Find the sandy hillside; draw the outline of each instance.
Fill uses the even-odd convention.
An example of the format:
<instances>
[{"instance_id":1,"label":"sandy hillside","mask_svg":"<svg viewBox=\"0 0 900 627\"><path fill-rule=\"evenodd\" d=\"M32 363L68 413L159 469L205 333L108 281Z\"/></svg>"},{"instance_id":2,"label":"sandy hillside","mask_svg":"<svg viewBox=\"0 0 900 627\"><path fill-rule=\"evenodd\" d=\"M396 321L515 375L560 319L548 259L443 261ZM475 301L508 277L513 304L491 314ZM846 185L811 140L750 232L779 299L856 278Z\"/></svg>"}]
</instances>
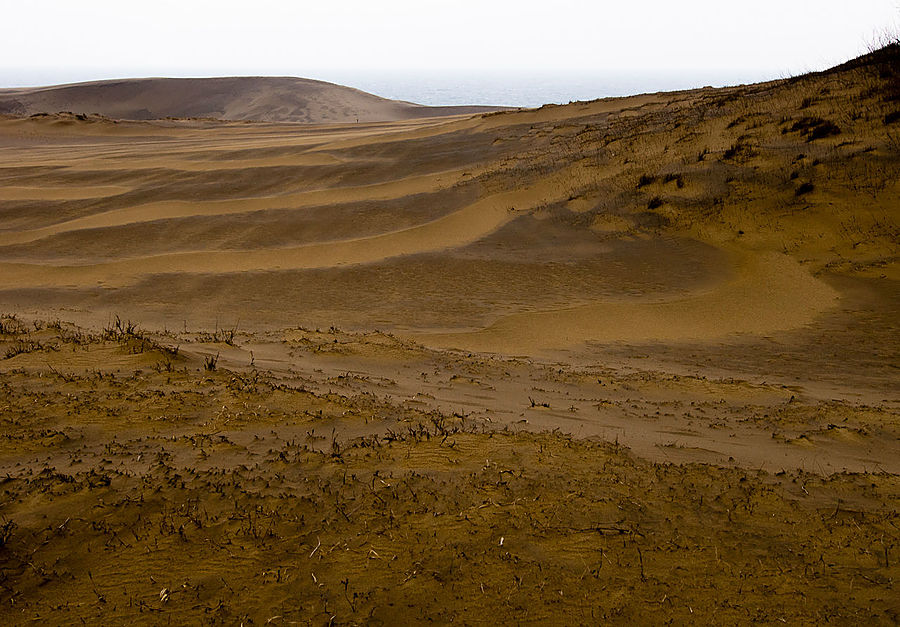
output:
<instances>
[{"instance_id":1,"label":"sandy hillside","mask_svg":"<svg viewBox=\"0 0 900 627\"><path fill-rule=\"evenodd\" d=\"M355 89L317 80L287 77L226 77L222 78L157 78L110 80L43 87L0 89L0 114L24 116L42 113L70 112L77 114L95 114L118 119L142 120L170 118L211 118L229 120L271 121L320 124L389 121L470 113L497 109L490 107L430 107L386 99Z\"/></svg>"},{"instance_id":2,"label":"sandy hillside","mask_svg":"<svg viewBox=\"0 0 900 627\"><path fill-rule=\"evenodd\" d=\"M788 623L897 624L900 565L900 271L900 48L895 45L827 72L759 85L634 96L523 111L326 125L185 120L126 121L68 114L0 118L0 478L0 612L11 623L48 622L397 624L422 621L579 623Z\"/></svg>"}]
</instances>

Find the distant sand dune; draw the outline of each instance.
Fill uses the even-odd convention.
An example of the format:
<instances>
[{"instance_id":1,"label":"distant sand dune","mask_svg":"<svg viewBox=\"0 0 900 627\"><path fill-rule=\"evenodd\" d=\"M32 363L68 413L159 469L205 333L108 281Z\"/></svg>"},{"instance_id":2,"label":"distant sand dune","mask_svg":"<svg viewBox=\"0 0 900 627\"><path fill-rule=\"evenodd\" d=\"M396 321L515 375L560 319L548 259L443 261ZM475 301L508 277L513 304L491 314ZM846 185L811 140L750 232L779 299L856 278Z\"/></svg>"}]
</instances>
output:
<instances>
[{"instance_id":1,"label":"distant sand dune","mask_svg":"<svg viewBox=\"0 0 900 627\"><path fill-rule=\"evenodd\" d=\"M388 121L473 113L494 110L498 107L461 106L457 107L431 107L387 99L355 89L321 81L288 77L224 77L220 78L156 78L111 80L32 88L0 89L0 113L24 116L40 113L72 112L78 114L99 114L115 119L142 120L170 118L207 118L316 124Z\"/></svg>"}]
</instances>

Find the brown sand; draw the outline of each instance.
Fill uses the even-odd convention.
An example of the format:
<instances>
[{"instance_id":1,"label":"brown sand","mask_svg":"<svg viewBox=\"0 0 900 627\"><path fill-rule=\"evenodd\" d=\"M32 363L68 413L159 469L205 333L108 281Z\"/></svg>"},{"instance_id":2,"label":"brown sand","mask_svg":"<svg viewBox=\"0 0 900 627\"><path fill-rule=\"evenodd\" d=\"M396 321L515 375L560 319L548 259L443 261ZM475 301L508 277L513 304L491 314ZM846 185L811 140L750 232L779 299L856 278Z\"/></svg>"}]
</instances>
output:
<instances>
[{"instance_id":1,"label":"brown sand","mask_svg":"<svg viewBox=\"0 0 900 627\"><path fill-rule=\"evenodd\" d=\"M477 116L323 125L170 120L127 122L65 114L0 120L0 313L0 405L0 469L6 497L0 506L0 613L11 622L390 623L435 620L528 622L790 622L897 623L899 430L898 421L900 182L897 49L830 72L762 85L651 95Z\"/></svg>"},{"instance_id":2,"label":"brown sand","mask_svg":"<svg viewBox=\"0 0 900 627\"><path fill-rule=\"evenodd\" d=\"M628 302L600 302L562 310L515 314L503 318L483 330L461 334L425 335L419 338L426 344L504 353L519 351L530 352L579 345L587 339L598 342L622 341L626 342L657 341L712 340L734 334L765 334L802 327L812 322L816 316L834 306L839 294L831 287L809 275L795 260L779 255L758 255L748 262L738 265L736 277L706 292L660 302L658 298L644 299Z\"/></svg>"}]
</instances>

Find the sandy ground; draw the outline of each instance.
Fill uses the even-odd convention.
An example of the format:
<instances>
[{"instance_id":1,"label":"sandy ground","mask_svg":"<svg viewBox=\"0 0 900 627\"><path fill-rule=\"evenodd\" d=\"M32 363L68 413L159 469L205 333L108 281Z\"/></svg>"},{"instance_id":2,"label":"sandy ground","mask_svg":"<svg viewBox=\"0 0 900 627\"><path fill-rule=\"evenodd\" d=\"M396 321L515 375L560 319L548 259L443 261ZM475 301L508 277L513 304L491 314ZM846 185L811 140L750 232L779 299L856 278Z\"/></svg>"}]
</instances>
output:
<instances>
[{"instance_id":1,"label":"sandy ground","mask_svg":"<svg viewBox=\"0 0 900 627\"><path fill-rule=\"evenodd\" d=\"M12 622L394 623L415 621L616 622L820 622L897 623L900 317L897 258L900 211L900 154L895 52L827 73L763 85L660 94L475 116L327 126L178 120L127 122L63 115L0 119L0 467L5 498L0 506L0 612Z\"/></svg>"}]
</instances>

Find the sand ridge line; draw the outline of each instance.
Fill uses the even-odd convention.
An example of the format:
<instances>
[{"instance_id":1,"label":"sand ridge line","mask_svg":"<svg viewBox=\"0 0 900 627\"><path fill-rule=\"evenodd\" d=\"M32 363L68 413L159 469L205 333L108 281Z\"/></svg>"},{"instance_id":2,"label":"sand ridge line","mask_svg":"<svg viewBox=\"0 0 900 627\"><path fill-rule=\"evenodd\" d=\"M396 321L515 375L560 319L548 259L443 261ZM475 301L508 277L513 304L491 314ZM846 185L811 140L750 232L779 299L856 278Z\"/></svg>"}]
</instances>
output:
<instances>
[{"instance_id":1,"label":"sand ridge line","mask_svg":"<svg viewBox=\"0 0 900 627\"><path fill-rule=\"evenodd\" d=\"M818 315L836 305L839 295L831 286L813 276L794 259L778 252L756 256L736 254L737 271L735 277L713 288L683 297L661 301L610 302L604 301L565 309L518 313L503 317L483 330L455 333L413 335L413 339L429 346L485 352L506 353L547 350L578 346L588 342L709 340L741 333L759 335L798 328L810 323Z\"/></svg>"},{"instance_id":2,"label":"sand ridge line","mask_svg":"<svg viewBox=\"0 0 900 627\"><path fill-rule=\"evenodd\" d=\"M254 127L218 127L211 129L158 128L175 134L141 136L125 140L99 143L78 141L83 135L71 135L71 141L44 146L31 146L25 155L18 146L0 147L0 163L6 163L5 153L9 152L13 165L63 166L75 171L93 170L78 162L84 159L89 163L122 159L135 159L151 163L160 162L160 167L171 167L171 163L183 157L204 152L240 151L265 148L297 148L303 151L296 155L312 165L314 159L321 159L322 145L361 139L369 140L383 136L392 136L398 133L421 130L431 126L443 124L455 118L437 118L395 123L319 126ZM229 128L229 140L210 140L210 131ZM135 169L131 164L104 163L104 169L118 170ZM9 132L9 127L0 120L0 139ZM147 146L152 147L155 157L146 157ZM57 157L62 150L65 157Z\"/></svg>"},{"instance_id":3,"label":"sand ridge line","mask_svg":"<svg viewBox=\"0 0 900 627\"><path fill-rule=\"evenodd\" d=\"M235 170L245 168L285 167L307 167L340 165L348 162L325 152L318 152L314 154L304 152L296 155L286 155L278 157L232 157L226 160L218 159L205 159L201 157L178 160L174 162L168 158L142 160L135 158L127 157L130 168L127 164L113 165L109 169L122 169L159 168L172 169L180 171L202 171Z\"/></svg>"},{"instance_id":4,"label":"sand ridge line","mask_svg":"<svg viewBox=\"0 0 900 627\"><path fill-rule=\"evenodd\" d=\"M17 201L64 200L78 200L102 198L121 194L132 191L131 187L115 185L82 186L74 185L72 186L41 186L37 187L23 186L6 186L0 187L0 201Z\"/></svg>"},{"instance_id":5,"label":"sand ridge line","mask_svg":"<svg viewBox=\"0 0 900 627\"><path fill-rule=\"evenodd\" d=\"M478 128L481 121L481 115L474 115L469 114L462 116L450 116L439 118L423 118L426 123L416 126L402 127L398 126L382 129L377 133L367 133L347 138L333 140L310 148L308 152L312 153L320 151L343 150L381 143L397 142L416 139L424 139L464 131L470 131Z\"/></svg>"},{"instance_id":6,"label":"sand ridge line","mask_svg":"<svg viewBox=\"0 0 900 627\"><path fill-rule=\"evenodd\" d=\"M304 152L294 155L287 155L276 157L233 157L226 160L220 159L205 159L201 156L194 157L190 155L204 155L202 151L186 151L182 153L169 153L160 157L137 157L130 154L112 154L99 157L93 156L88 160L75 162L59 159L34 159L41 167L56 166L64 167L70 172L113 171L117 172L159 169L188 172L200 172L226 170L234 170L246 168L281 167L307 167L341 165L347 162L325 152L310 154Z\"/></svg>"},{"instance_id":7,"label":"sand ridge line","mask_svg":"<svg viewBox=\"0 0 900 627\"><path fill-rule=\"evenodd\" d=\"M246 213L271 209L298 209L307 207L355 202L391 200L417 194L433 192L449 188L477 174L477 169L464 168L410 177L381 183L357 186L319 189L280 195L203 201L153 201L130 207L113 210L30 230L0 232L0 246L28 243L51 236L72 231L100 228L108 228L144 222L200 216L213 216Z\"/></svg>"},{"instance_id":8,"label":"sand ridge line","mask_svg":"<svg viewBox=\"0 0 900 627\"><path fill-rule=\"evenodd\" d=\"M571 180L582 165L560 171L529 186L483 198L453 213L426 223L374 236L303 245L297 247L239 251L198 251L164 254L81 266L55 266L36 264L8 263L0 264L7 288L101 286L112 287L132 284L142 276L169 273L217 274L238 272L325 268L372 263L393 257L450 249L470 244L498 229L521 213L567 197Z\"/></svg>"},{"instance_id":9,"label":"sand ridge line","mask_svg":"<svg viewBox=\"0 0 900 627\"><path fill-rule=\"evenodd\" d=\"M320 154L333 149L342 149L367 145L384 141L391 142L407 139L431 137L473 127L474 123L463 124L469 117L448 116L440 118L425 118L418 120L354 125L346 124L327 126L293 126L287 134L280 128L275 131L263 128L236 129L228 141L210 141L203 130L195 130L191 137L161 136L149 136L141 141L110 142L102 144L103 153L97 154L98 145L94 143L66 143L32 151L26 158L26 162L36 161L43 165L66 166L78 171L88 169L73 161L82 158L71 149L85 149L90 161L97 159L137 159L151 163L161 159L161 167L172 168L171 161L178 162L179 156L195 154L203 150L219 152L231 150L237 151L264 148L296 148L304 150L298 156L302 156L308 164L313 165ZM148 145L161 150L168 149L163 157L142 157L142 148ZM127 163L121 166L103 164L105 169L121 170L134 168ZM62 146L67 150L65 159L52 158ZM52 153L44 157L45 152Z\"/></svg>"},{"instance_id":10,"label":"sand ridge line","mask_svg":"<svg viewBox=\"0 0 900 627\"><path fill-rule=\"evenodd\" d=\"M311 148L321 145L321 138L299 136L287 138L265 138L251 137L243 140L237 139L229 143L215 144L204 138L195 140L175 139L169 141L133 142L118 144L105 144L100 152L94 144L66 144L31 152L27 155L16 155L15 166L38 165L42 167L64 167L71 171L79 172L101 170L119 171L158 168L177 170L198 170L200 165L233 162L239 162L242 168L248 159L233 157L226 160L202 158L206 154L215 154L220 148L224 151L247 151L272 148L285 149L297 148L300 152L290 156L299 165L327 165L338 162L335 157L323 151L310 152ZM145 156L149 148L153 148L154 156ZM0 151L0 163L6 162L5 155ZM60 157L60 149L65 149L65 155Z\"/></svg>"},{"instance_id":11,"label":"sand ridge line","mask_svg":"<svg viewBox=\"0 0 900 627\"><path fill-rule=\"evenodd\" d=\"M132 157L128 155L99 157L76 161L59 159L35 159L32 164L21 160L15 167L47 167L64 168L66 173L110 173L155 174L162 169L174 172L225 172L253 168L280 167L324 167L345 165L352 162L345 159L341 159L324 152L311 154L305 152L296 156L290 156L267 158L235 158L227 160L180 159L167 157L150 158ZM354 160L352 164L369 162L361 160ZM42 199L42 197L33 196L28 199Z\"/></svg>"}]
</instances>

